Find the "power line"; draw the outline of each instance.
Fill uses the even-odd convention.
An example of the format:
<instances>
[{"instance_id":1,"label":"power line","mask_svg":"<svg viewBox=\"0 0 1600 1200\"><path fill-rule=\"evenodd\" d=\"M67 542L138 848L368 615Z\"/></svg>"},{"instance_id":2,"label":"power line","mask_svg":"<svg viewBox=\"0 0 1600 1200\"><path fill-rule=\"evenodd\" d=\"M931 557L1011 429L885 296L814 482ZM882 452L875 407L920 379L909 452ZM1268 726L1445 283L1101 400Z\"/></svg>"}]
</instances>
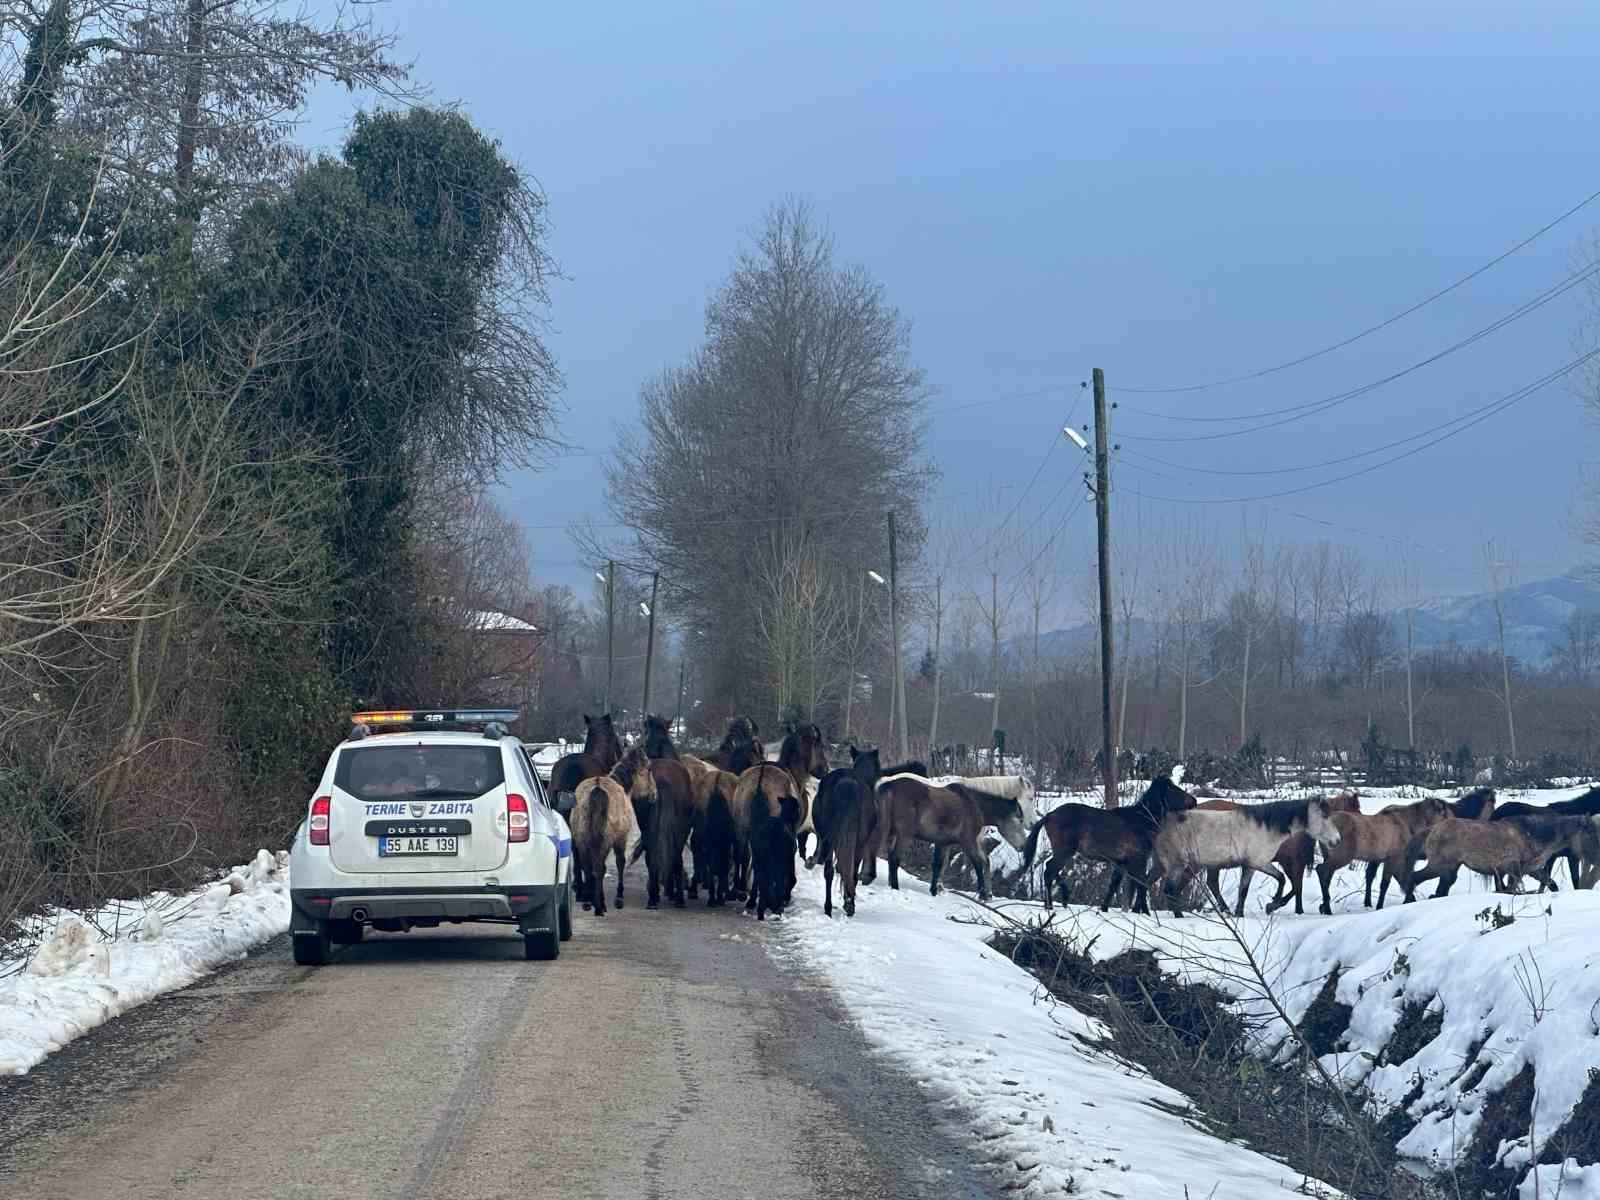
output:
<instances>
[{"instance_id":1,"label":"power line","mask_svg":"<svg viewBox=\"0 0 1600 1200\"><path fill-rule=\"evenodd\" d=\"M1254 496L1221 498L1173 497L1140 492L1136 494L1155 501L1180 504L1231 504L1250 503L1304 493L1362 476L1420 453L1502 412L1576 370L1600 355L1600 348L1596 348L1510 393L1430 429L1417 436L1423 436L1445 430L1421 445L1360 469L1302 486Z\"/></svg>"},{"instance_id":2,"label":"power line","mask_svg":"<svg viewBox=\"0 0 1600 1200\"><path fill-rule=\"evenodd\" d=\"M1143 394L1171 394L1195 392L1250 381L1293 368L1344 348L1392 325L1458 289L1518 252L1586 207L1600 197L1600 190L1597 190L1489 261L1408 307L1358 332L1342 338L1321 348L1273 365L1212 382L1163 387L1119 387L1116 391Z\"/></svg>"},{"instance_id":3,"label":"power line","mask_svg":"<svg viewBox=\"0 0 1600 1200\"><path fill-rule=\"evenodd\" d=\"M1319 414L1399 380L1483 339L1600 274L1600 261L1588 265L1466 337L1401 369L1372 381L1321 399L1258 413L1229 416L1174 416L1128 406L1126 411L1159 419L1187 422L1224 422L1282 416L1251 427L1210 434L1176 435L1120 434L1125 440L1169 443L1211 441L1243 436L1284 425Z\"/></svg>"}]
</instances>

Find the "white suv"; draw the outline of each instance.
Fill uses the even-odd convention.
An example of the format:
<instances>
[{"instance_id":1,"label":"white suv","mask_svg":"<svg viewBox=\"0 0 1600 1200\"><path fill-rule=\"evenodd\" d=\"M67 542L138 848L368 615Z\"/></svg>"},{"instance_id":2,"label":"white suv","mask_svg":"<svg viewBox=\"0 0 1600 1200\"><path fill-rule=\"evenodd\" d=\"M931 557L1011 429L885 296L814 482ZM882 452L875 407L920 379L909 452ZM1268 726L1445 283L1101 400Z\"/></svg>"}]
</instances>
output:
<instances>
[{"instance_id":1,"label":"white suv","mask_svg":"<svg viewBox=\"0 0 1600 1200\"><path fill-rule=\"evenodd\" d=\"M553 960L572 931L572 861L570 828L552 806L520 740L505 733L505 722L516 719L517 710L405 711L354 714L352 734L332 752L291 851L291 929L295 962L306 966L325 963L332 945L358 942L367 927L396 932L447 922L503 922L519 927L528 959Z\"/></svg>"}]
</instances>

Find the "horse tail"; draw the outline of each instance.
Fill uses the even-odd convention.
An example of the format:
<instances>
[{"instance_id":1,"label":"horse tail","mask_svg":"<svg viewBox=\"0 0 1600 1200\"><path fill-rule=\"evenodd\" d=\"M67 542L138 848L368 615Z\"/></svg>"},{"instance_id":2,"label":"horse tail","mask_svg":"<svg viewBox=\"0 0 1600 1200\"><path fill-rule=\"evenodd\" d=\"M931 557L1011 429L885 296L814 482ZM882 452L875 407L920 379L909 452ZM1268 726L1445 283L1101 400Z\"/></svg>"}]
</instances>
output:
<instances>
[{"instance_id":1,"label":"horse tail","mask_svg":"<svg viewBox=\"0 0 1600 1200\"><path fill-rule=\"evenodd\" d=\"M798 799L792 795L785 795L779 801L780 806L779 819L793 830L798 828L801 822L799 803Z\"/></svg>"},{"instance_id":2,"label":"horse tail","mask_svg":"<svg viewBox=\"0 0 1600 1200\"><path fill-rule=\"evenodd\" d=\"M1022 871L1026 872L1031 868L1035 858L1040 834L1048 818L1048 814L1036 821L1029 832L1025 844Z\"/></svg>"},{"instance_id":3,"label":"horse tail","mask_svg":"<svg viewBox=\"0 0 1600 1200\"><path fill-rule=\"evenodd\" d=\"M605 833L609 817L610 806L615 800L606 786L596 782L590 791L586 808L584 826L580 836L586 852L592 849L598 855L604 855Z\"/></svg>"}]
</instances>

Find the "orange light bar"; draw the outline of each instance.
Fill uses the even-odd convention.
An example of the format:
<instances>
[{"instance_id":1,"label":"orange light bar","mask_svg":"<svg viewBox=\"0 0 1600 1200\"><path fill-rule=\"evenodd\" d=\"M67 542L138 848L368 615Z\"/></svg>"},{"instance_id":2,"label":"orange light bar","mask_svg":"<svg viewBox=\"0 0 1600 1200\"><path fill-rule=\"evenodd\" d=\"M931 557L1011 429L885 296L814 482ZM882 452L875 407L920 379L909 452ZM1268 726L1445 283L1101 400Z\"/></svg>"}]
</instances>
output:
<instances>
[{"instance_id":1,"label":"orange light bar","mask_svg":"<svg viewBox=\"0 0 1600 1200\"><path fill-rule=\"evenodd\" d=\"M391 710L389 711L357 712L352 715L352 723L359 724L404 723L415 720L417 716L417 710Z\"/></svg>"}]
</instances>

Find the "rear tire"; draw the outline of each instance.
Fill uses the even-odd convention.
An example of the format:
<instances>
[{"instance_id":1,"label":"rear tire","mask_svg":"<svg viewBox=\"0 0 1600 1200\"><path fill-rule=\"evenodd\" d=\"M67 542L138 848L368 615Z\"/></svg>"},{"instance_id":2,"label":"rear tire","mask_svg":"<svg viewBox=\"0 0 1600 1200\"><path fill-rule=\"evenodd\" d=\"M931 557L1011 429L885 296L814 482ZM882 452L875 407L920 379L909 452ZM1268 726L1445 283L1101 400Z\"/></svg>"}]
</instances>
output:
<instances>
[{"instance_id":1,"label":"rear tire","mask_svg":"<svg viewBox=\"0 0 1600 1200\"><path fill-rule=\"evenodd\" d=\"M560 949L560 939L557 931L552 930L524 934L525 958L530 961L553 961L559 959Z\"/></svg>"},{"instance_id":2,"label":"rear tire","mask_svg":"<svg viewBox=\"0 0 1600 1200\"><path fill-rule=\"evenodd\" d=\"M362 939L364 934L364 926L359 922L352 920L333 920L328 922L328 936L333 945L351 945L359 943Z\"/></svg>"},{"instance_id":3,"label":"rear tire","mask_svg":"<svg viewBox=\"0 0 1600 1200\"><path fill-rule=\"evenodd\" d=\"M560 913L563 906L560 901L552 898L547 907L536 915L530 914L532 919L548 924L548 929L536 930L523 927L525 958L531 961L555 961L560 955Z\"/></svg>"},{"instance_id":4,"label":"rear tire","mask_svg":"<svg viewBox=\"0 0 1600 1200\"><path fill-rule=\"evenodd\" d=\"M570 941L573 935L573 885L570 879L564 888L558 914L558 929L560 941Z\"/></svg>"},{"instance_id":5,"label":"rear tire","mask_svg":"<svg viewBox=\"0 0 1600 1200\"><path fill-rule=\"evenodd\" d=\"M312 934L295 934L292 939L294 963L301 966L320 966L327 963L330 951L329 921L319 919L314 922L316 932Z\"/></svg>"}]
</instances>

